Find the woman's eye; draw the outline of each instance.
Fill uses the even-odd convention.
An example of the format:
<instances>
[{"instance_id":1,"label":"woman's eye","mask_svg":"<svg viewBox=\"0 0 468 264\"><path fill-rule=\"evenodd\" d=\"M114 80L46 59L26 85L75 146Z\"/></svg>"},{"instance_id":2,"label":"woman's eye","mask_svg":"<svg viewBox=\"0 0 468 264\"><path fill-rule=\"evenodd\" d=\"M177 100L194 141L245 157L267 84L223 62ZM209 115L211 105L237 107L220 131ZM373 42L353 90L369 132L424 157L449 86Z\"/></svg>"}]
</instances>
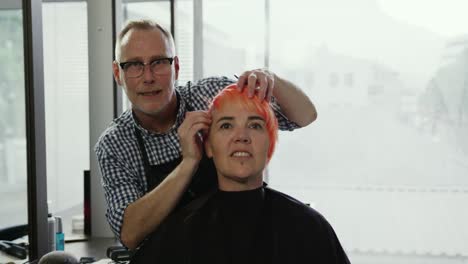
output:
<instances>
[{"instance_id":1,"label":"woman's eye","mask_svg":"<svg viewBox=\"0 0 468 264\"><path fill-rule=\"evenodd\" d=\"M263 126L261 124L257 123L252 123L251 125L250 123L250 128L257 129L255 130L262 129L263 129Z\"/></svg>"},{"instance_id":2,"label":"woman's eye","mask_svg":"<svg viewBox=\"0 0 468 264\"><path fill-rule=\"evenodd\" d=\"M220 129L228 129L232 127L231 124L227 123L224 123L220 125Z\"/></svg>"}]
</instances>

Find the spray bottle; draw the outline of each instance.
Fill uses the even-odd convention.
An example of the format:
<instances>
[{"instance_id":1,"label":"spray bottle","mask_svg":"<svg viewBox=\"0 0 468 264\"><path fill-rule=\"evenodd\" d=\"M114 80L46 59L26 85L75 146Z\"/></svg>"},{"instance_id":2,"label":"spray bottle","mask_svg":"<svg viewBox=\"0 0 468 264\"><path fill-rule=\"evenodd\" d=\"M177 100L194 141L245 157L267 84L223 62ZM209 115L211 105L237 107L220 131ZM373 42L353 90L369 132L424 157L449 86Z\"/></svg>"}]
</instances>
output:
<instances>
[{"instance_id":1,"label":"spray bottle","mask_svg":"<svg viewBox=\"0 0 468 264\"><path fill-rule=\"evenodd\" d=\"M58 251L64 251L64 243L65 245L63 229L62 224L62 220L60 216L56 216L55 219L56 223L55 238L56 245L55 249Z\"/></svg>"}]
</instances>

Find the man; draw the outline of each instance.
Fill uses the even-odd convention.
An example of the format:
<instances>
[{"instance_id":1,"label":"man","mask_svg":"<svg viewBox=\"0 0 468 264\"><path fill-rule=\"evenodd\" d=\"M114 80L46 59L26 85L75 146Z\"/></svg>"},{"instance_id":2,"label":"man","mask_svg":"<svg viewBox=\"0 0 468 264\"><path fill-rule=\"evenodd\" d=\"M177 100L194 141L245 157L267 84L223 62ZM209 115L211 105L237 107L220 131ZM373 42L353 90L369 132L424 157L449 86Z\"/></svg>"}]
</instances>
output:
<instances>
[{"instance_id":1,"label":"man","mask_svg":"<svg viewBox=\"0 0 468 264\"><path fill-rule=\"evenodd\" d=\"M115 49L116 58L113 64L113 71L116 82L123 88L132 105L131 109L125 112L111 123L107 130L103 133L95 147L103 178L103 186L108 207L106 215L112 229L126 247L134 249L173 211L216 186L216 177L214 168L210 160L206 158L200 146L199 131L207 130L211 122L210 116L204 111L211 98L232 81L225 77L203 79L195 83L175 88L180 66L171 34L155 22L144 20L129 22L119 34ZM279 120L281 129L290 130L308 125L316 119L316 112L313 104L305 94L291 83L266 70L251 70L241 74L237 82L239 89L247 89L250 95L271 101Z\"/></svg>"},{"instance_id":2,"label":"man","mask_svg":"<svg viewBox=\"0 0 468 264\"><path fill-rule=\"evenodd\" d=\"M273 112L267 103L258 99L248 99L246 91L239 92L235 85L230 85L215 97L211 108L212 122L205 145L207 155L213 158L217 173L218 183L218 190L198 198L168 218L142 246L132 259L132 263L169 263L174 264L191 263L195 264L253 263L315 263L342 264L350 263L331 225L318 212L287 195L269 188L263 185L263 171L271 158L276 144L278 124Z\"/></svg>"}]
</instances>

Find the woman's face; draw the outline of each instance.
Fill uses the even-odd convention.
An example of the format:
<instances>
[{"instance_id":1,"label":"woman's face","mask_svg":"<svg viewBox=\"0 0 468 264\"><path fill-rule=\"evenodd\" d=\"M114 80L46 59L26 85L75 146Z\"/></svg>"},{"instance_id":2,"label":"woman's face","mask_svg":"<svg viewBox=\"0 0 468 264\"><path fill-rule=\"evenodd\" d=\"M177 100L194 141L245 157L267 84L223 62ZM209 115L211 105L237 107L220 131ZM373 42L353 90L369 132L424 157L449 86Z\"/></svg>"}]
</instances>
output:
<instances>
[{"instance_id":1,"label":"woman's face","mask_svg":"<svg viewBox=\"0 0 468 264\"><path fill-rule=\"evenodd\" d=\"M212 112L212 122L207 140L205 146L208 157L212 157L217 170L219 186L221 190L231 191L248 190L257 188L263 185L263 171L267 162L267 155L270 142L264 118L255 112L247 110L241 105L237 104L226 104L217 109Z\"/></svg>"}]
</instances>

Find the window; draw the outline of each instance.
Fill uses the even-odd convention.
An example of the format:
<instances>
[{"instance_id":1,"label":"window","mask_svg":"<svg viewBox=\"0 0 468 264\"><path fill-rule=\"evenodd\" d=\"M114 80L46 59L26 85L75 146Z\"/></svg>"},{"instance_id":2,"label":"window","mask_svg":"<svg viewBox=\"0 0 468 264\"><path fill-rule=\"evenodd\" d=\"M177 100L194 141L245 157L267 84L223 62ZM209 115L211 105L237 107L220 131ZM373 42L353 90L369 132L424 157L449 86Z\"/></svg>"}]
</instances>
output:
<instances>
[{"instance_id":1,"label":"window","mask_svg":"<svg viewBox=\"0 0 468 264\"><path fill-rule=\"evenodd\" d=\"M339 77L337 73L335 72L331 73L330 72L329 79L329 86L332 88L336 88L338 86L339 82Z\"/></svg>"},{"instance_id":2,"label":"window","mask_svg":"<svg viewBox=\"0 0 468 264\"><path fill-rule=\"evenodd\" d=\"M204 0L203 5L203 75L207 76L226 75L232 79L234 74L239 74L248 69L264 67L265 47L265 3L261 1L237 0L239 1L219 0Z\"/></svg>"},{"instance_id":3,"label":"window","mask_svg":"<svg viewBox=\"0 0 468 264\"><path fill-rule=\"evenodd\" d=\"M0 195L4 198L0 200L0 229L12 226L24 224L28 224L27 191L27 178L25 120L25 94L23 36L23 18L21 9L4 9L3 2L0 2L0 45Z\"/></svg>"},{"instance_id":4,"label":"window","mask_svg":"<svg viewBox=\"0 0 468 264\"><path fill-rule=\"evenodd\" d=\"M313 90L303 87L317 106L319 119L309 127L290 133L280 133L278 151L273 157L270 167L270 185L310 203L328 218L350 256L352 263L459 263L467 260L468 213L463 209L468 202L468 159L467 136L468 126L457 121L460 112L466 113L467 98L462 96L467 83L468 61L466 55L468 30L460 25L468 22L463 12L467 7L464 1L445 3L425 0L423 13L420 1L295 1L271 0L271 52L272 70L277 71L286 67L296 69L296 75L284 76L295 82L308 75L298 66L305 65L314 71L317 82ZM330 72L346 73L338 90L327 87ZM327 56L320 50L327 46ZM351 82L353 89L346 89Z\"/></svg>"},{"instance_id":5,"label":"window","mask_svg":"<svg viewBox=\"0 0 468 264\"><path fill-rule=\"evenodd\" d=\"M183 0L181 1L175 1L175 37L174 35L175 40L176 48L179 59L180 66L179 77L177 84L181 85L185 85L188 81L193 81L194 71L194 28L193 24L194 16L194 0Z\"/></svg>"},{"instance_id":6,"label":"window","mask_svg":"<svg viewBox=\"0 0 468 264\"><path fill-rule=\"evenodd\" d=\"M346 73L344 76L344 84L348 87L352 87L354 83L354 77L353 73Z\"/></svg>"},{"instance_id":7,"label":"window","mask_svg":"<svg viewBox=\"0 0 468 264\"><path fill-rule=\"evenodd\" d=\"M47 171L47 187L49 212L62 217L64 231L67 238L83 233L84 171L89 169L89 107L88 98L89 94L88 83L88 43L87 6L85 1L76 1L72 2L43 2L43 14L44 89L45 105L46 129ZM69 23L70 19L74 23Z\"/></svg>"}]
</instances>

